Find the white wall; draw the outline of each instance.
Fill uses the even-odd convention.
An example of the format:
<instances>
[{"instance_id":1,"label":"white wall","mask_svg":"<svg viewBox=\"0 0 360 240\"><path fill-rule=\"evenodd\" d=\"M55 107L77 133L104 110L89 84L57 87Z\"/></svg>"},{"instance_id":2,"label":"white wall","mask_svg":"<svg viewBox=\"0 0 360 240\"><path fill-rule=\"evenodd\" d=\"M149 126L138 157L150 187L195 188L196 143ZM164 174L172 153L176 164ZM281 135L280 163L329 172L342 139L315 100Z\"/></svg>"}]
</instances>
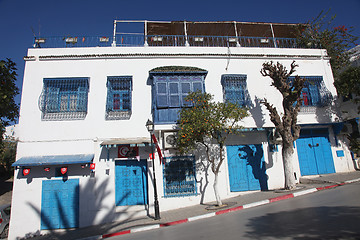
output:
<instances>
[{"instance_id":1,"label":"white wall","mask_svg":"<svg viewBox=\"0 0 360 240\"><path fill-rule=\"evenodd\" d=\"M116 153L111 149L109 160L100 145L102 141L115 138L124 138L149 137L145 125L146 120L151 118L151 86L147 85L150 70L157 67L174 65L198 67L208 71L205 81L205 90L213 94L216 101L223 101L221 81L221 74L246 74L248 90L254 105L250 116L243 120L244 127L273 127L265 107L255 104L255 98L261 99L265 97L281 111L281 96L270 84L270 79L261 76L260 70L265 61L279 61L289 69L294 58L298 66L296 74L310 76L323 76L326 87L334 96L336 95L330 66L324 50L308 49L243 48L191 47L149 47L123 48L104 47L99 48L33 49L29 49L28 56L33 56L33 60L28 60L25 67L19 124L19 140L17 159L26 156L84 154L95 154L94 161L97 165L93 179L87 175L71 176L80 179L80 188L84 190L84 194L80 196L80 227L115 220L122 220L153 213L152 164L148 160L149 206L147 211L144 206L126 207L115 207L115 180L114 176ZM54 78L56 77L89 77L88 113L84 120L54 121L42 121L38 103L43 86L43 78ZM40 227L39 213L33 209L41 209L41 181L49 178L43 176L40 167L31 171L38 178L18 178L18 169L15 173L10 239L37 231ZM106 96L107 92L106 86L107 76L120 76L129 75L133 76L132 113L130 120L105 121ZM270 153L265 132L259 133L246 133L246 138L234 137L229 139L228 144L242 144L263 143L269 189L282 188L284 181L280 147L278 152ZM203 198L199 195L194 197L170 198L160 197L163 195L162 166L156 163L157 184L161 211L198 204L202 201L207 202L215 200L212 186L214 178L211 170L208 175L208 185ZM299 123L329 123L338 117L333 114L327 114L330 108L307 113L299 113ZM231 193L229 187L227 159L219 172L220 195L223 199L245 193ZM334 159L336 170L347 171L348 160ZM197 185L205 184L205 172L197 171L197 179L203 181ZM141 158L148 158L149 148L140 148ZM172 129L172 125L157 125L156 130ZM298 162L294 169L300 177ZM346 149L342 143L338 148L333 148L333 153L339 148ZM348 150L345 155L348 159ZM26 219L32 219L31 223Z\"/></svg>"}]
</instances>

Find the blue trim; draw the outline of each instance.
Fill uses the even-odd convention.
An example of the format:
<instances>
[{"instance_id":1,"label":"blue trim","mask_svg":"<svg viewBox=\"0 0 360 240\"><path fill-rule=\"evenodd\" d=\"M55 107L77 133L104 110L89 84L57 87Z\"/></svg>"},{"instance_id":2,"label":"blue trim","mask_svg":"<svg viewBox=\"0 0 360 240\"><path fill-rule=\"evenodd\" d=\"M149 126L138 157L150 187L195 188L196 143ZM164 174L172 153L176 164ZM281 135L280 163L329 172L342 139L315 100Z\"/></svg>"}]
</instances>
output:
<instances>
[{"instance_id":1,"label":"blue trim","mask_svg":"<svg viewBox=\"0 0 360 240\"><path fill-rule=\"evenodd\" d=\"M40 166L55 165L59 165L80 164L84 164L89 163L93 160L94 156L94 154L83 154L79 155L69 155L47 156L37 156L23 157L19 159L14 163L11 165L15 167L18 166Z\"/></svg>"}]
</instances>

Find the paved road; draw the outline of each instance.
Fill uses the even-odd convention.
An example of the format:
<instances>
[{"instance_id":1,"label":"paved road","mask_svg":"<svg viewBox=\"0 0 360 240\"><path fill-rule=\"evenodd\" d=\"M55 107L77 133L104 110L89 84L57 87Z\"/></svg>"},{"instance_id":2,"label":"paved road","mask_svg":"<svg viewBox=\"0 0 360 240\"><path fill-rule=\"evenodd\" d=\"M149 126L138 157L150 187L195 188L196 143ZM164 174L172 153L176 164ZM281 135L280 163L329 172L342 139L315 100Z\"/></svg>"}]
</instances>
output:
<instances>
[{"instance_id":1,"label":"paved road","mask_svg":"<svg viewBox=\"0 0 360 240\"><path fill-rule=\"evenodd\" d=\"M200 220L170 227L147 231L111 238L125 240L136 239L181 240L202 239L211 240L268 239L360 239L360 183L359 182L327 190L258 207L221 215L204 220Z\"/></svg>"}]
</instances>

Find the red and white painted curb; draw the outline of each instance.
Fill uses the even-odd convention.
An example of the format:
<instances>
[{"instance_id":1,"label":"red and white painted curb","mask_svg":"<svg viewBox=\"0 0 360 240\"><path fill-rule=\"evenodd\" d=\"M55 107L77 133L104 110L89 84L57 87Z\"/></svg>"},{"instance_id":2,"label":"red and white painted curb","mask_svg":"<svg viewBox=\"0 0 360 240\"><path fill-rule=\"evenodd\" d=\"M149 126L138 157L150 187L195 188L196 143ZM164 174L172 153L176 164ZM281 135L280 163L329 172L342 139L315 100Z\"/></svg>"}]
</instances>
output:
<instances>
[{"instance_id":1,"label":"red and white painted curb","mask_svg":"<svg viewBox=\"0 0 360 240\"><path fill-rule=\"evenodd\" d=\"M176 225L184 223L212 217L223 214L259 206L283 200L300 196L324 190L333 188L347 184L360 181L360 178L351 180L336 184L328 186L313 188L308 189L288 194L260 201L247 204L244 205L209 213L184 219L166 223L150 225L143 227L137 227L122 231L114 233L107 234L91 237L93 238L85 238L88 239L103 239L132 233L139 232L165 227Z\"/></svg>"}]
</instances>

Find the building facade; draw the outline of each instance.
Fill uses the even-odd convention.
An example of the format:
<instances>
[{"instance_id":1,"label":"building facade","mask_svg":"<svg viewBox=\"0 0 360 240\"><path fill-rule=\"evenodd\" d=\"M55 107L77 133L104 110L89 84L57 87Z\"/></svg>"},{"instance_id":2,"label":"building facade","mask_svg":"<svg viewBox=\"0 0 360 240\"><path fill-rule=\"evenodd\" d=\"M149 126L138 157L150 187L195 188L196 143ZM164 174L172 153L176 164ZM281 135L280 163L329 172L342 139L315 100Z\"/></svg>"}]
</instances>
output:
<instances>
[{"instance_id":1,"label":"building facade","mask_svg":"<svg viewBox=\"0 0 360 240\"><path fill-rule=\"evenodd\" d=\"M129 40L128 36L119 36L114 33L113 38L99 37L95 45L87 42L95 40L82 37L63 38L62 47L52 46L49 38L37 39L25 58L25 69L18 130L19 139L14 183L9 240L31 234L66 228L84 227L112 221L122 221L154 214L153 168L155 167L158 198L161 211L214 201L213 177L202 151L179 157L174 146L178 110L182 107L187 107L184 99L189 92L198 90L213 93L215 101L232 101L249 108L249 115L241 122L245 129L242 135L230 136L226 144L226 159L219 174L220 196L225 199L252 191L277 189L284 186L284 178L280 143L266 109L259 102L265 97L281 111L281 95L260 72L263 63L267 61L279 62L288 67L295 60L299 66L296 73L308 79L302 94L304 101L297 121L302 127L301 136L294 144L298 159L294 164L297 182L301 176L354 171L354 165L343 134L341 117L334 103L336 96L331 69L326 50L297 46L291 31L296 26L289 24L267 24L227 22L218 23L171 22L157 23L145 22L145 37ZM145 125L149 118L156 124L154 134L160 151L155 151L155 165L151 160L152 153L150 135Z\"/></svg>"}]
</instances>

